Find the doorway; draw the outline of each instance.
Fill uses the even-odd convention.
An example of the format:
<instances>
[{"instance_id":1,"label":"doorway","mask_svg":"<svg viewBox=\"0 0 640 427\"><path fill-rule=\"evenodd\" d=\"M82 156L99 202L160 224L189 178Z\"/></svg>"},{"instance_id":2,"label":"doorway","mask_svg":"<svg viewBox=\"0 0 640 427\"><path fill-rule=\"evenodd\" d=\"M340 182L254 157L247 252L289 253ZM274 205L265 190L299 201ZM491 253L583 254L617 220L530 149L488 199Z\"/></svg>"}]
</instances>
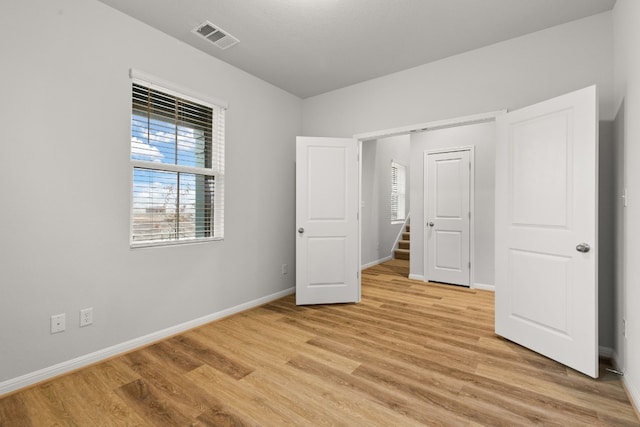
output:
<instances>
[{"instance_id":1,"label":"doorway","mask_svg":"<svg viewBox=\"0 0 640 427\"><path fill-rule=\"evenodd\" d=\"M405 221L408 217L410 204L409 168L410 158L410 139L409 134L401 135L364 141L361 150L361 184L360 207L361 215L360 219L361 233L361 267L364 269L392 259L394 250L397 246L396 242L401 239Z\"/></svg>"}]
</instances>

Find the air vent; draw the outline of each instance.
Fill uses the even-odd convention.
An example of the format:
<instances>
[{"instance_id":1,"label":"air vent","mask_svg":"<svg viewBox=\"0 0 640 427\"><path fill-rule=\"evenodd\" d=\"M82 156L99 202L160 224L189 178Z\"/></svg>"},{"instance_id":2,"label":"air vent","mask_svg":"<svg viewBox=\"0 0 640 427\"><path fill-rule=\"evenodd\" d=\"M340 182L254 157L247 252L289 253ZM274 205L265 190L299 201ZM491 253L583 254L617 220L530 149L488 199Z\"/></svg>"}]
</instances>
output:
<instances>
[{"instance_id":1,"label":"air vent","mask_svg":"<svg viewBox=\"0 0 640 427\"><path fill-rule=\"evenodd\" d=\"M219 48L224 50L238 43L238 39L232 36L207 20L192 30L192 32L204 38Z\"/></svg>"}]
</instances>

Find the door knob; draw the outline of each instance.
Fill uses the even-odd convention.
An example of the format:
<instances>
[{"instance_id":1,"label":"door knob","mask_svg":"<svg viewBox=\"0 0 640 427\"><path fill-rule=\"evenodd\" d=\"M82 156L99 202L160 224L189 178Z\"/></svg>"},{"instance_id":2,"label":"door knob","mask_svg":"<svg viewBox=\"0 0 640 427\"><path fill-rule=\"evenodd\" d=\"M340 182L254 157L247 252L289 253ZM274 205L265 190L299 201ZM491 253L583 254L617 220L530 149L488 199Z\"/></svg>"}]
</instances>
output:
<instances>
[{"instance_id":1,"label":"door knob","mask_svg":"<svg viewBox=\"0 0 640 427\"><path fill-rule=\"evenodd\" d=\"M433 227L434 225L434 223L433 222L429 222L428 225L429 227Z\"/></svg>"},{"instance_id":2,"label":"door knob","mask_svg":"<svg viewBox=\"0 0 640 427\"><path fill-rule=\"evenodd\" d=\"M300 234L303 234L304 232L304 228L300 227L298 230L299 235Z\"/></svg>"},{"instance_id":3,"label":"door knob","mask_svg":"<svg viewBox=\"0 0 640 427\"><path fill-rule=\"evenodd\" d=\"M590 247L587 243L581 243L576 246L576 250L579 252L585 253L589 252L591 248Z\"/></svg>"}]
</instances>

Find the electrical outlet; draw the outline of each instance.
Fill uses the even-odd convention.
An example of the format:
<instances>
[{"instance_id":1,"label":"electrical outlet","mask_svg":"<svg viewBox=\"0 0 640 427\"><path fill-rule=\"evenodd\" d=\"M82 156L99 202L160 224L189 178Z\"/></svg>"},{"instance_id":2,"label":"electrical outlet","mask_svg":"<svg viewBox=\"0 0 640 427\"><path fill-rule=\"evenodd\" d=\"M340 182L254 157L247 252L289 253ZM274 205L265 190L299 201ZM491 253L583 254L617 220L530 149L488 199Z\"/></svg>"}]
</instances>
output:
<instances>
[{"instance_id":1,"label":"electrical outlet","mask_svg":"<svg viewBox=\"0 0 640 427\"><path fill-rule=\"evenodd\" d=\"M93 308L85 308L80 311L80 327L90 326L93 322Z\"/></svg>"},{"instance_id":2,"label":"electrical outlet","mask_svg":"<svg viewBox=\"0 0 640 427\"><path fill-rule=\"evenodd\" d=\"M52 315L51 318L51 334L53 334L65 331L66 325L66 317L65 313L61 313L63 314Z\"/></svg>"},{"instance_id":3,"label":"electrical outlet","mask_svg":"<svg viewBox=\"0 0 640 427\"><path fill-rule=\"evenodd\" d=\"M281 269L282 274L284 275L288 274L288 265L286 264L282 264Z\"/></svg>"}]
</instances>

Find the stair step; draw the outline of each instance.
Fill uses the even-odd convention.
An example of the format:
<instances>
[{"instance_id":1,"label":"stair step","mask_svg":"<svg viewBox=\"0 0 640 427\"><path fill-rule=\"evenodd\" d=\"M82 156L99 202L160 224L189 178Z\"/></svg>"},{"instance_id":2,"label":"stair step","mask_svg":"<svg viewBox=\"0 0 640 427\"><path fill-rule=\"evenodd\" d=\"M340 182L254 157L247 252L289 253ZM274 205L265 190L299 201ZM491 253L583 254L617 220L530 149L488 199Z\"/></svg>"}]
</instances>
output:
<instances>
[{"instance_id":1,"label":"stair step","mask_svg":"<svg viewBox=\"0 0 640 427\"><path fill-rule=\"evenodd\" d=\"M406 233L407 232L410 232L410 224L407 224L405 228Z\"/></svg>"},{"instance_id":2,"label":"stair step","mask_svg":"<svg viewBox=\"0 0 640 427\"><path fill-rule=\"evenodd\" d=\"M399 241L398 242L398 248L401 249L406 249L406 250L410 249L410 241L406 240L401 240Z\"/></svg>"},{"instance_id":3,"label":"stair step","mask_svg":"<svg viewBox=\"0 0 640 427\"><path fill-rule=\"evenodd\" d=\"M403 232L402 235L402 240L408 240L406 241L410 240L410 232Z\"/></svg>"},{"instance_id":4,"label":"stair step","mask_svg":"<svg viewBox=\"0 0 640 427\"><path fill-rule=\"evenodd\" d=\"M410 251L407 249L397 249L394 251L394 255L395 259L399 259L408 260L410 259Z\"/></svg>"}]
</instances>

